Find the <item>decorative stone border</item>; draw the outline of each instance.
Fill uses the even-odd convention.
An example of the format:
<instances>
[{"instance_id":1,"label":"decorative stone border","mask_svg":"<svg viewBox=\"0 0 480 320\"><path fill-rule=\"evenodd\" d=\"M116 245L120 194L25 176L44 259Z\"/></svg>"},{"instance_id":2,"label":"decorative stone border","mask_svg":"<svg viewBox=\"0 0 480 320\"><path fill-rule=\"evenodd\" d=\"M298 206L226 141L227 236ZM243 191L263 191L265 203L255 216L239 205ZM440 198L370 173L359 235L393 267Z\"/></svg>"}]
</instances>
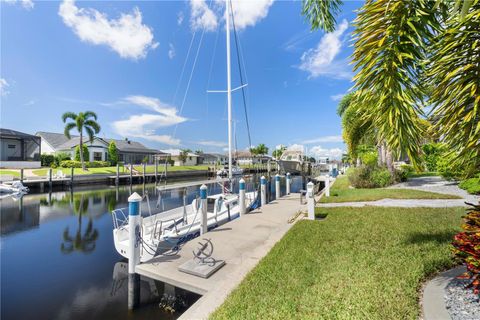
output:
<instances>
[{"instance_id":1,"label":"decorative stone border","mask_svg":"<svg viewBox=\"0 0 480 320\"><path fill-rule=\"evenodd\" d=\"M444 297L445 293L445 289L451 280L467 271L465 266L460 266L441 273L434 278L428 281L425 286L423 292L422 301L421 299L423 318L425 320L452 320L446 308Z\"/></svg>"}]
</instances>

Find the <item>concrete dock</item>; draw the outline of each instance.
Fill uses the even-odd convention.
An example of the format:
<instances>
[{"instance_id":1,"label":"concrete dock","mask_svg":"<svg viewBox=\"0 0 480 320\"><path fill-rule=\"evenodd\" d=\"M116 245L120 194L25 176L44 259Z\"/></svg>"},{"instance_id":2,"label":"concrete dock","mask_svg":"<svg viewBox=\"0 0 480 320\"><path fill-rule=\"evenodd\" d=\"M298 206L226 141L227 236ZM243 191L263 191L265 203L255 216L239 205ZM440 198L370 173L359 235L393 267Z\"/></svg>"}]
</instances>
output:
<instances>
[{"instance_id":1,"label":"concrete dock","mask_svg":"<svg viewBox=\"0 0 480 320\"><path fill-rule=\"evenodd\" d=\"M265 206L209 232L203 236L186 243L176 256L160 256L146 263L141 264L136 267L136 273L203 295L202 297L182 315L180 319L205 319L218 307L222 304L227 296L284 235L294 224L287 221L299 211L306 211L306 206L300 203L300 194L292 194L274 201ZM226 265L210 277L206 279L187 274L179 271L178 267L193 257L193 250L197 249L202 238L210 239L214 247L213 258L227 261ZM301 219L303 215L296 219Z\"/></svg>"}]
</instances>

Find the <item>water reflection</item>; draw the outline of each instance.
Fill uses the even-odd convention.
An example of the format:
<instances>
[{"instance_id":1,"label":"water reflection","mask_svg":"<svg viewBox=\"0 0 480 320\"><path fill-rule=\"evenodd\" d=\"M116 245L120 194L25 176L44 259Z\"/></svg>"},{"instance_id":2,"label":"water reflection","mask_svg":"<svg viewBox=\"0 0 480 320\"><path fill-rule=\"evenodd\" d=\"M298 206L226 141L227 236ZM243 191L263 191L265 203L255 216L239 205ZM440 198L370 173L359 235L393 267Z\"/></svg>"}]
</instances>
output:
<instances>
[{"instance_id":1,"label":"water reflection","mask_svg":"<svg viewBox=\"0 0 480 320\"><path fill-rule=\"evenodd\" d=\"M118 264L125 263L114 248L112 233L112 218L110 213L113 209L127 207L127 200L132 191L141 194L148 191L152 210L168 210L182 204L182 191L174 190L163 193L161 201L153 183L142 186L123 186L119 187L91 186L43 194L29 194L16 201L9 197L0 200L0 239L1 299L2 303L0 319L150 319L172 319L177 317L199 297L196 295L141 276L141 307L132 314L127 312L127 282L118 281L119 277L111 277ZM188 188L187 199L189 204L198 193L198 187ZM214 185L209 187L209 193L220 192L222 187ZM301 188L301 182L294 181L292 192ZM147 216L148 206L142 204L142 214ZM248 188L254 188L253 184Z\"/></svg>"}]
</instances>

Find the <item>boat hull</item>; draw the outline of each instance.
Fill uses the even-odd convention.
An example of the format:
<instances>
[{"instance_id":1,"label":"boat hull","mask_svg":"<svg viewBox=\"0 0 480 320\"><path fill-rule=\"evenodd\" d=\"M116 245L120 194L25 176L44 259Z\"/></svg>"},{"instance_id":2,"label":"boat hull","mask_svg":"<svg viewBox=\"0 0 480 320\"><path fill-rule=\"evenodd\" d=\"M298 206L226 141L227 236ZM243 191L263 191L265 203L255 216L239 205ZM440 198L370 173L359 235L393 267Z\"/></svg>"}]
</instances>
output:
<instances>
[{"instance_id":1,"label":"boat hull","mask_svg":"<svg viewBox=\"0 0 480 320\"><path fill-rule=\"evenodd\" d=\"M281 170L282 170L286 173L297 174L301 174L302 172L302 163L298 161L278 160Z\"/></svg>"}]
</instances>

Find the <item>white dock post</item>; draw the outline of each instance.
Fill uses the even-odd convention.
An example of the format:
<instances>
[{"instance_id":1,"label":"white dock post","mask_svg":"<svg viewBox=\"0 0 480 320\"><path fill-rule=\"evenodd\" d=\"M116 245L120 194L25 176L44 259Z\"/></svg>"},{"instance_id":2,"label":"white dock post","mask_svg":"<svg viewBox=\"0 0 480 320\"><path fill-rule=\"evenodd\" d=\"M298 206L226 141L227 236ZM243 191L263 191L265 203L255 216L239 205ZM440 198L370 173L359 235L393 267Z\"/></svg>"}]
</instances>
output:
<instances>
[{"instance_id":1,"label":"white dock post","mask_svg":"<svg viewBox=\"0 0 480 320\"><path fill-rule=\"evenodd\" d=\"M207 209L207 187L204 183L200 188L201 214L201 226L200 230L202 236L203 235L208 232Z\"/></svg>"},{"instance_id":2,"label":"white dock post","mask_svg":"<svg viewBox=\"0 0 480 320\"><path fill-rule=\"evenodd\" d=\"M267 201L266 200L266 184L267 184L265 176L261 176L260 182L261 186L261 206L262 206L266 205Z\"/></svg>"},{"instance_id":3,"label":"white dock post","mask_svg":"<svg viewBox=\"0 0 480 320\"><path fill-rule=\"evenodd\" d=\"M132 182L132 177L133 173L132 175L133 168L133 164L130 164L130 185L131 185L133 181Z\"/></svg>"},{"instance_id":4,"label":"white dock post","mask_svg":"<svg viewBox=\"0 0 480 320\"><path fill-rule=\"evenodd\" d=\"M286 173L286 194L289 195L290 193L291 177L290 173Z\"/></svg>"},{"instance_id":5,"label":"white dock post","mask_svg":"<svg viewBox=\"0 0 480 320\"><path fill-rule=\"evenodd\" d=\"M159 159L155 158L155 183L157 183L158 173L158 160Z\"/></svg>"},{"instance_id":6,"label":"white dock post","mask_svg":"<svg viewBox=\"0 0 480 320\"><path fill-rule=\"evenodd\" d=\"M49 188L51 191L52 187L52 170L53 172L52 168L49 168Z\"/></svg>"},{"instance_id":7,"label":"white dock post","mask_svg":"<svg viewBox=\"0 0 480 320\"><path fill-rule=\"evenodd\" d=\"M310 220L314 220L315 218L315 212L314 193L314 186L313 182L310 181L307 185L307 201L308 215L308 219Z\"/></svg>"},{"instance_id":8,"label":"white dock post","mask_svg":"<svg viewBox=\"0 0 480 320\"><path fill-rule=\"evenodd\" d=\"M143 166L143 184L147 183L146 182L146 164L144 161Z\"/></svg>"},{"instance_id":9,"label":"white dock post","mask_svg":"<svg viewBox=\"0 0 480 320\"><path fill-rule=\"evenodd\" d=\"M326 197L330 197L330 182L329 175L326 175L325 178L325 195Z\"/></svg>"},{"instance_id":10,"label":"white dock post","mask_svg":"<svg viewBox=\"0 0 480 320\"><path fill-rule=\"evenodd\" d=\"M139 305L139 277L135 272L135 267L140 263L140 252L141 242L139 238L140 237L141 227L140 204L142 198L139 194L135 192L128 198L129 206L129 243L128 272L129 276L128 281L128 309L131 310L135 308Z\"/></svg>"},{"instance_id":11,"label":"white dock post","mask_svg":"<svg viewBox=\"0 0 480 320\"><path fill-rule=\"evenodd\" d=\"M117 162L116 169L116 177L115 182L117 186L119 183L119 165Z\"/></svg>"},{"instance_id":12,"label":"white dock post","mask_svg":"<svg viewBox=\"0 0 480 320\"><path fill-rule=\"evenodd\" d=\"M275 176L275 189L276 195L275 193L276 199L279 199L281 196L280 179L280 175L277 173Z\"/></svg>"},{"instance_id":13,"label":"white dock post","mask_svg":"<svg viewBox=\"0 0 480 320\"><path fill-rule=\"evenodd\" d=\"M245 181L242 177L239 182L239 201L240 213L240 217L244 215L246 213L245 196Z\"/></svg>"}]
</instances>

